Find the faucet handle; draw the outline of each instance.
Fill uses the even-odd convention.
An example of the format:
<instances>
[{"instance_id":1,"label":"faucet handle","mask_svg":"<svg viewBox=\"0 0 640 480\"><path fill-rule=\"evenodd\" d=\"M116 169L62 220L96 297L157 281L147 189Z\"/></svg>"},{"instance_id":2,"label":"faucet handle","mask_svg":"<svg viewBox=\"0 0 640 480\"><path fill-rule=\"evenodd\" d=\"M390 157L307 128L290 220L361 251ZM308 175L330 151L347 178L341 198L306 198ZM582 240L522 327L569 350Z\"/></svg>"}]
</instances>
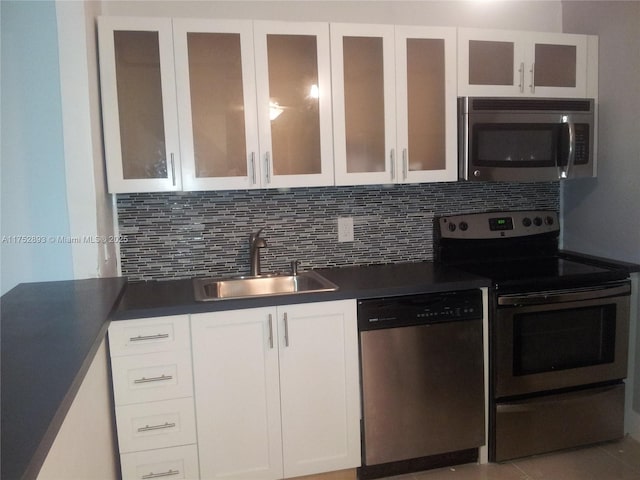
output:
<instances>
[{"instance_id":1,"label":"faucet handle","mask_svg":"<svg viewBox=\"0 0 640 480\"><path fill-rule=\"evenodd\" d=\"M255 232L250 233L250 241L253 242L257 240L259 238L261 233L264 229L264 227L263 227L258 230L258 231L254 233Z\"/></svg>"},{"instance_id":2,"label":"faucet handle","mask_svg":"<svg viewBox=\"0 0 640 480\"><path fill-rule=\"evenodd\" d=\"M291 263L291 274L294 276L298 275L298 267L300 262L297 260L293 260Z\"/></svg>"}]
</instances>

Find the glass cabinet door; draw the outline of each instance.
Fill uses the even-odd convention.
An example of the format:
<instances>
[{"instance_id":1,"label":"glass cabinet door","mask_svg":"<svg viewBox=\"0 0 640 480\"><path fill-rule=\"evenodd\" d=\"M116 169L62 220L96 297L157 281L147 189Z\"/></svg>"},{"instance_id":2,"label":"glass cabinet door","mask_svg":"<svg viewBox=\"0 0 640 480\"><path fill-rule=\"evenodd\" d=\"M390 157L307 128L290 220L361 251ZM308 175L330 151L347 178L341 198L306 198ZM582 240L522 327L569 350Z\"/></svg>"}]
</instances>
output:
<instances>
[{"instance_id":1,"label":"glass cabinet door","mask_svg":"<svg viewBox=\"0 0 640 480\"><path fill-rule=\"evenodd\" d=\"M478 96L516 96L587 97L587 84L588 36L557 33L544 33L475 29L459 29L458 36L458 91L459 95ZM596 63L597 55L593 55Z\"/></svg>"},{"instance_id":2,"label":"glass cabinet door","mask_svg":"<svg viewBox=\"0 0 640 480\"><path fill-rule=\"evenodd\" d=\"M583 97L587 96L587 59L588 37L584 35L560 34L536 34L529 51L530 60L529 65L527 87L532 94L543 96L552 96Z\"/></svg>"},{"instance_id":3,"label":"glass cabinet door","mask_svg":"<svg viewBox=\"0 0 640 480\"><path fill-rule=\"evenodd\" d=\"M479 96L488 95L518 96L523 94L525 78L525 55L526 49L520 38L511 31L476 29L458 29L458 73L459 95Z\"/></svg>"},{"instance_id":4,"label":"glass cabinet door","mask_svg":"<svg viewBox=\"0 0 640 480\"><path fill-rule=\"evenodd\" d=\"M359 184L392 183L396 181L396 170L395 105L394 26L388 25L344 24L331 24L332 50L332 70L334 93L334 147L336 184Z\"/></svg>"},{"instance_id":5,"label":"glass cabinet door","mask_svg":"<svg viewBox=\"0 0 640 480\"><path fill-rule=\"evenodd\" d=\"M174 32L177 93L178 97L183 184L183 190L202 190L248 188L259 187L257 121L254 80L255 76L254 67L252 21L231 21L174 19Z\"/></svg>"},{"instance_id":6,"label":"glass cabinet door","mask_svg":"<svg viewBox=\"0 0 640 480\"><path fill-rule=\"evenodd\" d=\"M456 88L455 79L456 65L455 28L396 27L396 60L398 179L403 182L452 181L457 180L457 143Z\"/></svg>"},{"instance_id":7,"label":"glass cabinet door","mask_svg":"<svg viewBox=\"0 0 640 480\"><path fill-rule=\"evenodd\" d=\"M282 187L328 185L333 184L331 97L328 24L314 23L254 22L259 137L261 152L262 187Z\"/></svg>"},{"instance_id":8,"label":"glass cabinet door","mask_svg":"<svg viewBox=\"0 0 640 480\"><path fill-rule=\"evenodd\" d=\"M457 178L456 134L457 130L456 101L456 29L444 28L351 24L332 24L332 69L334 92L334 140L336 184L371 184L452 181Z\"/></svg>"},{"instance_id":9,"label":"glass cabinet door","mask_svg":"<svg viewBox=\"0 0 640 480\"><path fill-rule=\"evenodd\" d=\"M100 67L105 148L109 193L179 190L181 185L176 103L175 94L172 34L171 20L159 18L140 18L100 17L98 22L99 32Z\"/></svg>"}]
</instances>

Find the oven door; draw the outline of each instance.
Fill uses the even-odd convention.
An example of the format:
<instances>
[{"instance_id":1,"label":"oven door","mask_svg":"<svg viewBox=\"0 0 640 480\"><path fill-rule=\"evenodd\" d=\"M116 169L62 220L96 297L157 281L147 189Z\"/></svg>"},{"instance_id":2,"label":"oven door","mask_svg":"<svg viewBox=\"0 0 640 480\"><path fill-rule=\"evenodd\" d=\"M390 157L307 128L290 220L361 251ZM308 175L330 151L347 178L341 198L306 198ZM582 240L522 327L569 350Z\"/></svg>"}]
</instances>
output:
<instances>
[{"instance_id":1,"label":"oven door","mask_svg":"<svg viewBox=\"0 0 640 480\"><path fill-rule=\"evenodd\" d=\"M597 287L506 295L499 295L494 335L494 372L495 398L500 398L622 379L626 377L629 320L630 310L629 303L630 283L626 281Z\"/></svg>"}]
</instances>

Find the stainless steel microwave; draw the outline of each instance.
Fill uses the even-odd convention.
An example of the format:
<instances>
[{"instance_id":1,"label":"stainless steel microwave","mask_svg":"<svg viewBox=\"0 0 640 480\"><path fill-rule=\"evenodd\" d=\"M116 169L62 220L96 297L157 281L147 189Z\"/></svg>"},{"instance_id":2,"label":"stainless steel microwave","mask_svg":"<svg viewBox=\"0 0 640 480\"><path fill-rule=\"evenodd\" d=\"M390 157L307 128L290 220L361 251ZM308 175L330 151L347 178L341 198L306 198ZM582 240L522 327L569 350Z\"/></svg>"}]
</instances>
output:
<instances>
[{"instance_id":1,"label":"stainless steel microwave","mask_svg":"<svg viewBox=\"0 0 640 480\"><path fill-rule=\"evenodd\" d=\"M558 99L475 97L459 97L458 102L459 144L459 177L466 180L532 182L595 176L594 130L595 126L594 99Z\"/></svg>"}]
</instances>

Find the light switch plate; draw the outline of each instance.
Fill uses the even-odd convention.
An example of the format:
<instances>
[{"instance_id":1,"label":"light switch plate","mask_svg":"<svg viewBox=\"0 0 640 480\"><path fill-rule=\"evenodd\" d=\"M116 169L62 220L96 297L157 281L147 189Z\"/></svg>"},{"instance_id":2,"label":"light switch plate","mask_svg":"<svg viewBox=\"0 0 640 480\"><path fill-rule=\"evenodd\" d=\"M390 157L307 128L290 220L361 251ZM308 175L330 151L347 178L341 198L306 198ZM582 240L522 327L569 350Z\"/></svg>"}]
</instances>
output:
<instances>
[{"instance_id":1,"label":"light switch plate","mask_svg":"<svg viewBox=\"0 0 640 480\"><path fill-rule=\"evenodd\" d=\"M354 225L352 217L338 217L338 242L354 242Z\"/></svg>"}]
</instances>

